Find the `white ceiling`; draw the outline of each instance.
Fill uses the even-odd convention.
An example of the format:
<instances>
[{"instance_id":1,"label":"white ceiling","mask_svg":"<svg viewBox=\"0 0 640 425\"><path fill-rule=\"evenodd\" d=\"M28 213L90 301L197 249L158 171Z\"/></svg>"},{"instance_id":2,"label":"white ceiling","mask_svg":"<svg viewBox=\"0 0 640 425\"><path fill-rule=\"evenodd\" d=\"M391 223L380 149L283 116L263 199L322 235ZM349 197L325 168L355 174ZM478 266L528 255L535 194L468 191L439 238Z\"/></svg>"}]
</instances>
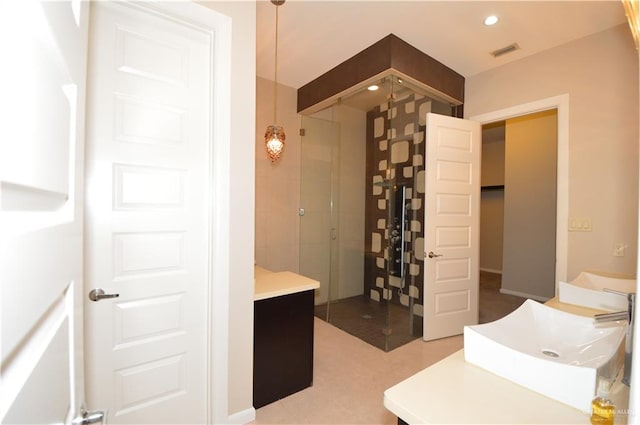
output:
<instances>
[{"instance_id":1,"label":"white ceiling","mask_svg":"<svg viewBox=\"0 0 640 425\"><path fill-rule=\"evenodd\" d=\"M374 1L288 0L279 9L278 66L278 81L285 85L298 88L391 33L395 35L466 77L606 29L626 22L622 3L618 0L596 1L482 1ZM257 76L274 80L275 7L269 0L258 0L257 5ZM489 53L516 41L522 49L496 59ZM501 20L493 27L484 27L483 20L488 14L496 14Z\"/></svg>"}]
</instances>

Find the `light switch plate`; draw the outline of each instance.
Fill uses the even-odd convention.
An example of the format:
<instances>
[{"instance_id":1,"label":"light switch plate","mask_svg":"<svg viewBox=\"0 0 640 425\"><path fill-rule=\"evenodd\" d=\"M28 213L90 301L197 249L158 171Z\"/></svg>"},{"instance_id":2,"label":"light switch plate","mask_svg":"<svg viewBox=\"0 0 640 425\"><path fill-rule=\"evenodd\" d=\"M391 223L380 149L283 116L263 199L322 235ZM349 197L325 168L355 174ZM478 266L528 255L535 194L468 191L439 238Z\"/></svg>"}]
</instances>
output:
<instances>
[{"instance_id":1,"label":"light switch plate","mask_svg":"<svg viewBox=\"0 0 640 425\"><path fill-rule=\"evenodd\" d=\"M591 217L569 217L569 231L578 232L591 232L592 228L591 227Z\"/></svg>"}]
</instances>

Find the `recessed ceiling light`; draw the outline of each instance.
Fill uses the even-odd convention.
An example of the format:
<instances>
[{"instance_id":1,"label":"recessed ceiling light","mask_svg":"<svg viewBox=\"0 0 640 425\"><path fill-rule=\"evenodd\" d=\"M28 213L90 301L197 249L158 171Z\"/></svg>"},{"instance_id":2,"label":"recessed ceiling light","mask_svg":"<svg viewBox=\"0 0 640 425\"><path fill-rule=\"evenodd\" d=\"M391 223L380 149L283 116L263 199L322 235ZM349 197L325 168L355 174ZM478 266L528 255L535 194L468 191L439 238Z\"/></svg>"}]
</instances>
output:
<instances>
[{"instance_id":1,"label":"recessed ceiling light","mask_svg":"<svg viewBox=\"0 0 640 425\"><path fill-rule=\"evenodd\" d=\"M486 26L490 26L495 25L498 21L498 17L495 15L491 15L486 18L485 17L484 23Z\"/></svg>"},{"instance_id":2,"label":"recessed ceiling light","mask_svg":"<svg viewBox=\"0 0 640 425\"><path fill-rule=\"evenodd\" d=\"M370 91L375 91L379 89L379 86L374 84L375 85L370 85L367 89Z\"/></svg>"}]
</instances>

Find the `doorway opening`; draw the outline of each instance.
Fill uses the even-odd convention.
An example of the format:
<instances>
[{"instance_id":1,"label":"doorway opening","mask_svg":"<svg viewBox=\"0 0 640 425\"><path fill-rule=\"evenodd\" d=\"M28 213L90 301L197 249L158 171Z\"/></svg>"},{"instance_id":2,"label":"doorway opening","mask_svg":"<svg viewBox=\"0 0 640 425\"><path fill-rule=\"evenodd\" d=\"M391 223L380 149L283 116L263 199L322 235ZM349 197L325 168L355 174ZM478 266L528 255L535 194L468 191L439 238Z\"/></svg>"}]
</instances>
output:
<instances>
[{"instance_id":1,"label":"doorway opening","mask_svg":"<svg viewBox=\"0 0 640 425\"><path fill-rule=\"evenodd\" d=\"M485 323L502 317L515 309L527 298L546 301L555 294L555 272L557 136L557 109L552 109L483 125L480 247L480 322Z\"/></svg>"},{"instance_id":2,"label":"doorway opening","mask_svg":"<svg viewBox=\"0 0 640 425\"><path fill-rule=\"evenodd\" d=\"M550 244L547 236L546 249L545 272L547 276L544 288L535 288L530 279L525 287L502 287L502 282L495 282L503 276L495 271L502 272L503 265L496 262L496 258L502 259L502 255L491 258L486 252L487 242L482 240L491 236L490 228L481 223L481 250L485 247L485 255L481 254L481 282L488 279L493 285L490 291L519 297L523 301L526 297L544 301L553 297L557 292L557 281L566 280L567 271L568 193L568 127L569 95L561 95L484 114L470 117L489 128L498 126L510 119L523 120L530 115L534 117L536 113L549 114L555 113L556 132L557 136L555 150L551 153L555 155L555 195L550 190L543 195L535 193L528 193L531 198L547 202L555 200L555 222L552 235L553 243ZM506 312L498 310L485 309L486 315L480 317L481 322L494 320ZM506 195L493 192L489 189L482 192L483 201ZM551 227L548 223L550 219L547 216L547 230ZM485 185L492 186L490 179ZM527 223L518 225L522 227L527 226ZM483 289L481 285L480 292L482 297ZM549 277L551 273L552 268L553 278Z\"/></svg>"}]
</instances>

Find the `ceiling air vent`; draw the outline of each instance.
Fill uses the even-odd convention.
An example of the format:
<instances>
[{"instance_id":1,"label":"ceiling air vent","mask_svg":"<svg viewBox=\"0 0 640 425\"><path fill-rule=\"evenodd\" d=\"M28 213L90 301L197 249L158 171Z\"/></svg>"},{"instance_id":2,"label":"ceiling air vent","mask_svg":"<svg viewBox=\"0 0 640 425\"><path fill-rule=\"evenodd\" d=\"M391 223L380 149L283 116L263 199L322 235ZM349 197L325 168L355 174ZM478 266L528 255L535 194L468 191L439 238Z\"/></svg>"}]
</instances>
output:
<instances>
[{"instance_id":1,"label":"ceiling air vent","mask_svg":"<svg viewBox=\"0 0 640 425\"><path fill-rule=\"evenodd\" d=\"M510 53L519 49L520 48L518 44L517 43L513 43L507 46L496 50L490 53L492 55L497 58L497 57Z\"/></svg>"}]
</instances>

